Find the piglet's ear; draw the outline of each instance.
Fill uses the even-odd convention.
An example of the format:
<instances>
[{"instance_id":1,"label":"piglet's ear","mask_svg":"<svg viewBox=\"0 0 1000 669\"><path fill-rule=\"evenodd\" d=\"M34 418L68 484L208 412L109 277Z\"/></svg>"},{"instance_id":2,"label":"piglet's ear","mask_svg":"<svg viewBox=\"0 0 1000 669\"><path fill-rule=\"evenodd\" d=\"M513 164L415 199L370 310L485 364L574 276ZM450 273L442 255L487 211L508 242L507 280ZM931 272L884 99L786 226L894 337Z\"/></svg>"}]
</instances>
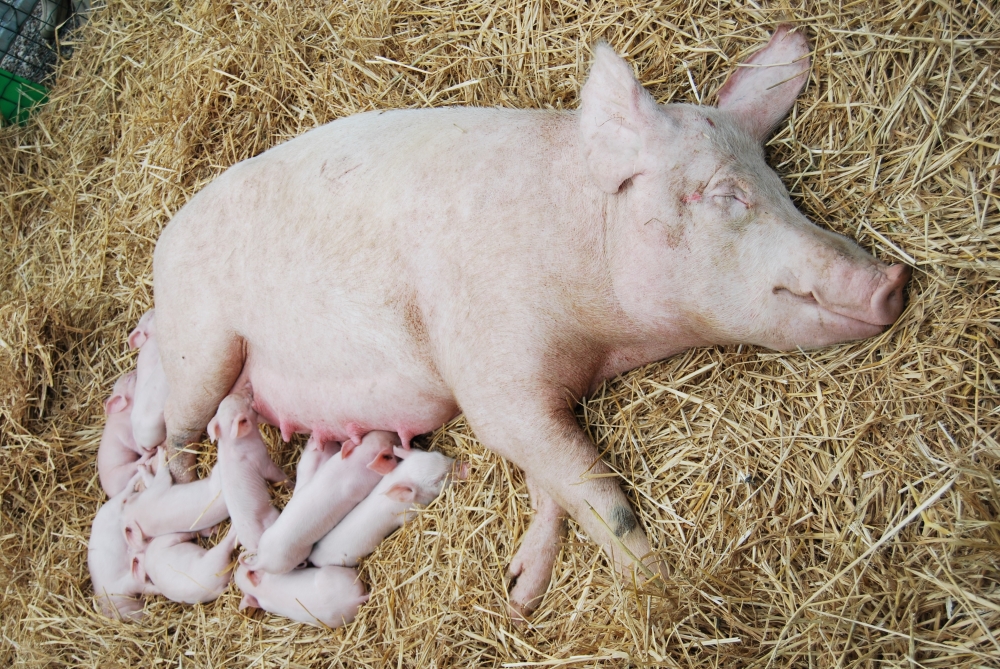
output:
<instances>
[{"instance_id":1,"label":"piglet's ear","mask_svg":"<svg viewBox=\"0 0 1000 669\"><path fill-rule=\"evenodd\" d=\"M252 595L248 594L244 594L239 606L239 610L241 611L247 608L261 608L257 599Z\"/></svg>"},{"instance_id":2,"label":"piglet's ear","mask_svg":"<svg viewBox=\"0 0 1000 669\"><path fill-rule=\"evenodd\" d=\"M810 64L808 41L801 31L793 31L791 25L783 24L777 28L766 46L755 53L735 70L719 92L718 108L731 113L742 127L762 143L789 111L807 81Z\"/></svg>"},{"instance_id":3,"label":"piglet's ear","mask_svg":"<svg viewBox=\"0 0 1000 669\"><path fill-rule=\"evenodd\" d=\"M221 436L221 429L218 418L217 416L212 418L207 428L207 431L210 441L216 443Z\"/></svg>"},{"instance_id":4,"label":"piglet's ear","mask_svg":"<svg viewBox=\"0 0 1000 669\"><path fill-rule=\"evenodd\" d=\"M128 336L128 345L131 350L135 350L141 347L146 341L148 337L144 329L140 326L135 328Z\"/></svg>"},{"instance_id":5,"label":"piglet's ear","mask_svg":"<svg viewBox=\"0 0 1000 669\"><path fill-rule=\"evenodd\" d=\"M234 420L232 428L232 436L234 439L243 438L250 434L253 425L249 418L244 414L240 414Z\"/></svg>"},{"instance_id":6,"label":"piglet's ear","mask_svg":"<svg viewBox=\"0 0 1000 669\"><path fill-rule=\"evenodd\" d=\"M594 62L588 79L581 92L581 107L580 126L585 154L591 178L600 189L608 193L617 193L624 182L642 171L641 159L646 131L659 116L657 105L635 77L631 67L603 41L594 47Z\"/></svg>"},{"instance_id":7,"label":"piglet's ear","mask_svg":"<svg viewBox=\"0 0 1000 669\"><path fill-rule=\"evenodd\" d=\"M256 587L260 586L261 578L258 572L250 569L247 573L247 577L251 584Z\"/></svg>"},{"instance_id":8,"label":"piglet's ear","mask_svg":"<svg viewBox=\"0 0 1000 669\"><path fill-rule=\"evenodd\" d=\"M136 554L131 561L131 574L135 582L141 584L145 584L146 575L143 564L142 557Z\"/></svg>"},{"instance_id":9,"label":"piglet's ear","mask_svg":"<svg viewBox=\"0 0 1000 669\"><path fill-rule=\"evenodd\" d=\"M109 415L123 411L127 409L129 400L125 396L118 394L114 394L105 402L104 406L106 415Z\"/></svg>"},{"instance_id":10,"label":"piglet's ear","mask_svg":"<svg viewBox=\"0 0 1000 669\"><path fill-rule=\"evenodd\" d=\"M353 440L343 441L340 453L342 459L347 459L357 446L357 445Z\"/></svg>"},{"instance_id":11,"label":"piglet's ear","mask_svg":"<svg viewBox=\"0 0 1000 669\"><path fill-rule=\"evenodd\" d=\"M384 494L388 497L396 501L403 503L413 503L416 499L416 490L414 485L409 482L399 482L390 487Z\"/></svg>"},{"instance_id":12,"label":"piglet's ear","mask_svg":"<svg viewBox=\"0 0 1000 669\"><path fill-rule=\"evenodd\" d=\"M384 476L394 470L396 466L396 460L391 450L387 448L382 450L366 467Z\"/></svg>"}]
</instances>

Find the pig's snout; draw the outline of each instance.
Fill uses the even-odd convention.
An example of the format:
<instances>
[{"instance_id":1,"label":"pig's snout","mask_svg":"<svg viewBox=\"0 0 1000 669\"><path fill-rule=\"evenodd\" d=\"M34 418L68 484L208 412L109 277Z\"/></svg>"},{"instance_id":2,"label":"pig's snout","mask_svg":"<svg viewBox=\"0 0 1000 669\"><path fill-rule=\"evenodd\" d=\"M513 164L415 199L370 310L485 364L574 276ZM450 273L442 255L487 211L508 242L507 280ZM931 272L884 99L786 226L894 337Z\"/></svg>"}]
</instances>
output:
<instances>
[{"instance_id":1,"label":"pig's snout","mask_svg":"<svg viewBox=\"0 0 1000 669\"><path fill-rule=\"evenodd\" d=\"M873 324L884 325L890 325L897 319L904 309L904 299L903 290L912 274L911 268L905 265L895 264L887 268L884 273L884 278L873 294L870 302Z\"/></svg>"}]
</instances>

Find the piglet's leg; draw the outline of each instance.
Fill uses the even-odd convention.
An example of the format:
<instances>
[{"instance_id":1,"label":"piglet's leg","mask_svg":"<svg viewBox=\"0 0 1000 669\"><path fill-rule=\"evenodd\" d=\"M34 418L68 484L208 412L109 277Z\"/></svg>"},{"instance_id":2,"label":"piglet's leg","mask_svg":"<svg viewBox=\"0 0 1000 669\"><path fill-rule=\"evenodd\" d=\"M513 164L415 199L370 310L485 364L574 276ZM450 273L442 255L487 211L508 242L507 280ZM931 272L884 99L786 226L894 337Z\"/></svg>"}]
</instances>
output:
<instances>
[{"instance_id":1,"label":"piglet's leg","mask_svg":"<svg viewBox=\"0 0 1000 669\"><path fill-rule=\"evenodd\" d=\"M550 581L554 563L558 555L565 527L566 512L529 476L527 482L534 516L508 569L507 578L510 584L509 599L512 617L516 620L526 619L540 604Z\"/></svg>"},{"instance_id":2,"label":"piglet's leg","mask_svg":"<svg viewBox=\"0 0 1000 669\"><path fill-rule=\"evenodd\" d=\"M199 441L207 425L239 376L244 360L244 347L241 339L230 334L216 324L195 319L181 324L173 323L165 318L160 319L161 311L157 309L162 363L170 390L164 412L167 431L166 445L170 471L177 482L191 482L194 478L195 453L189 450L190 445Z\"/></svg>"}]
</instances>

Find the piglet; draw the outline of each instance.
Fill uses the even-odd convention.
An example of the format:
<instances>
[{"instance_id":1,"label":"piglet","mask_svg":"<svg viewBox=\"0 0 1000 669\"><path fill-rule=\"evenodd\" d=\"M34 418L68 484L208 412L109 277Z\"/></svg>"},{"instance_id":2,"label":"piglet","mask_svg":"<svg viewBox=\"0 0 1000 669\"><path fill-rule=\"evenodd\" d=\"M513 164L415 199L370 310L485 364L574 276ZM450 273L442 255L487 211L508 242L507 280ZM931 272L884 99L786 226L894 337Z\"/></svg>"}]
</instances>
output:
<instances>
[{"instance_id":1,"label":"piglet","mask_svg":"<svg viewBox=\"0 0 1000 669\"><path fill-rule=\"evenodd\" d=\"M378 431L368 433L357 447L353 442L345 442L339 452L323 463L309 483L293 496L276 522L267 529L261 537L256 555L248 557L247 564L253 569L278 574L284 574L303 562L312 550L313 544L327 533L373 490L383 476L393 470L396 463L392 447L401 443L395 433Z\"/></svg>"},{"instance_id":2,"label":"piglet","mask_svg":"<svg viewBox=\"0 0 1000 669\"><path fill-rule=\"evenodd\" d=\"M154 476L150 464L139 465L140 484L145 484L145 489L134 493L127 487L128 496L124 505L123 518L125 536L134 550L142 550L149 538L182 532L205 530L228 518L229 514L222 492L222 484L218 465L214 467L209 477L189 483L175 484L167 465L164 449L159 449L157 457L158 462Z\"/></svg>"},{"instance_id":3,"label":"piglet","mask_svg":"<svg viewBox=\"0 0 1000 669\"><path fill-rule=\"evenodd\" d=\"M160 594L176 602L191 604L202 603L214 600L226 589L231 578L232 552L236 543L236 534L231 527L227 535L213 548L206 550L193 541L198 535L194 533L177 533L154 538L147 544L145 564L146 575Z\"/></svg>"},{"instance_id":4,"label":"piglet","mask_svg":"<svg viewBox=\"0 0 1000 669\"><path fill-rule=\"evenodd\" d=\"M234 579L244 594L239 610L250 607L259 608L301 622L319 626L336 627L352 622L359 608L369 599L364 586L358 579L356 570L340 567L306 568L293 571L287 574L272 574L252 570L244 564L239 564Z\"/></svg>"},{"instance_id":5,"label":"piglet","mask_svg":"<svg viewBox=\"0 0 1000 669\"><path fill-rule=\"evenodd\" d=\"M293 495L298 492L310 481L321 466L339 451L339 445L335 442L324 442L314 433L310 437L300 456L296 472L296 477Z\"/></svg>"},{"instance_id":6,"label":"piglet","mask_svg":"<svg viewBox=\"0 0 1000 669\"><path fill-rule=\"evenodd\" d=\"M151 453L137 446L132 433L131 416L136 378L134 370L122 376L116 381L111 395L104 405L106 417L106 422L97 456L97 466L101 484L107 494L112 497L124 490L127 483L136 473L140 462Z\"/></svg>"},{"instance_id":7,"label":"piglet","mask_svg":"<svg viewBox=\"0 0 1000 669\"><path fill-rule=\"evenodd\" d=\"M139 349L134 404L131 415L132 428L135 441L141 449L152 450L166 440L166 430L164 415L164 408L169 392L167 381L161 362L159 348L156 336L154 310L149 310L141 318L137 326L129 335L128 343L131 350Z\"/></svg>"},{"instance_id":8,"label":"piglet","mask_svg":"<svg viewBox=\"0 0 1000 669\"><path fill-rule=\"evenodd\" d=\"M100 507L94 519L88 545L88 568L99 609L105 616L136 619L141 618L144 604L142 596L152 584L147 582L144 566L144 555L131 549L122 531L125 500L138 480L140 474L136 474L120 492Z\"/></svg>"},{"instance_id":9,"label":"piglet","mask_svg":"<svg viewBox=\"0 0 1000 669\"><path fill-rule=\"evenodd\" d=\"M437 497L447 482L455 460L439 453L395 448L395 453L401 460L394 470L383 478L371 493L332 530L316 544L309 557L309 562L318 567L332 565L354 567L359 559L371 553L384 538L400 527L412 516L416 505L425 505Z\"/></svg>"},{"instance_id":10,"label":"piglet","mask_svg":"<svg viewBox=\"0 0 1000 669\"><path fill-rule=\"evenodd\" d=\"M210 439L218 442L218 466L221 471L223 492L239 542L251 551L256 551L262 533L278 519L279 512L272 504L267 482L279 483L286 480L288 476L271 460L257 424L257 416L248 397L233 394L225 397L208 427Z\"/></svg>"}]
</instances>

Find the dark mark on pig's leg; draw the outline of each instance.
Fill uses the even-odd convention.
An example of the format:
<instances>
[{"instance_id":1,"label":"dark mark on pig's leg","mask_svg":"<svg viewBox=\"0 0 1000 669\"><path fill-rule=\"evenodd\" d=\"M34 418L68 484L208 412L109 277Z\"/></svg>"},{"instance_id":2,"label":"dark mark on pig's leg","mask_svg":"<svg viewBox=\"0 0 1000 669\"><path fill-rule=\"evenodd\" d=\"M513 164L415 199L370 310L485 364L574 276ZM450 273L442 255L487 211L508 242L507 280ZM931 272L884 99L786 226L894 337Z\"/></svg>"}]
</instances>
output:
<instances>
[{"instance_id":1,"label":"dark mark on pig's leg","mask_svg":"<svg viewBox=\"0 0 1000 669\"><path fill-rule=\"evenodd\" d=\"M610 527L617 538L622 539L636 529L638 525L637 520L632 510L626 506L617 506L612 508L610 512L609 523Z\"/></svg>"}]
</instances>

